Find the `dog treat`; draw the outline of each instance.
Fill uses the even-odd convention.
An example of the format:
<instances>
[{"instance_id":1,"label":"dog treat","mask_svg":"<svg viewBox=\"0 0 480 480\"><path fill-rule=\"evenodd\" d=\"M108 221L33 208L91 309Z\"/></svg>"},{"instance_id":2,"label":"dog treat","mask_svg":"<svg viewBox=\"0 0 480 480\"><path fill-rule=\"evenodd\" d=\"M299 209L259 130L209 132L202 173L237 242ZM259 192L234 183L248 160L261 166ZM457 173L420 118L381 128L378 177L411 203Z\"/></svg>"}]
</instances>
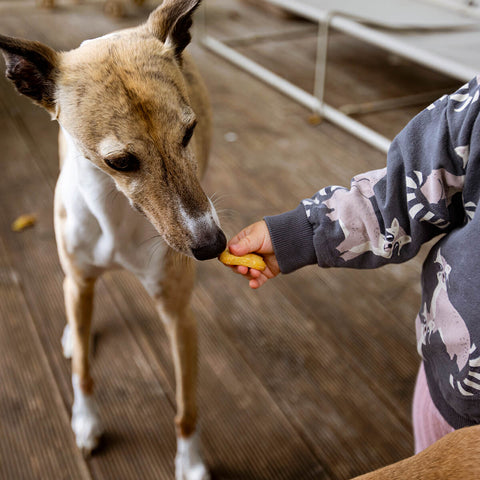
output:
<instances>
[{"instance_id":1,"label":"dog treat","mask_svg":"<svg viewBox=\"0 0 480 480\"><path fill-rule=\"evenodd\" d=\"M255 269L261 271L265 270L266 265L262 257L258 255L254 254L247 254L243 256L236 256L230 253L227 248L219 257L219 260L226 265L246 266L246 267Z\"/></svg>"},{"instance_id":2,"label":"dog treat","mask_svg":"<svg viewBox=\"0 0 480 480\"><path fill-rule=\"evenodd\" d=\"M36 221L36 217L34 215L30 214L25 214L20 216L13 222L11 227L12 231L16 232L20 232L26 228L34 225Z\"/></svg>"}]
</instances>

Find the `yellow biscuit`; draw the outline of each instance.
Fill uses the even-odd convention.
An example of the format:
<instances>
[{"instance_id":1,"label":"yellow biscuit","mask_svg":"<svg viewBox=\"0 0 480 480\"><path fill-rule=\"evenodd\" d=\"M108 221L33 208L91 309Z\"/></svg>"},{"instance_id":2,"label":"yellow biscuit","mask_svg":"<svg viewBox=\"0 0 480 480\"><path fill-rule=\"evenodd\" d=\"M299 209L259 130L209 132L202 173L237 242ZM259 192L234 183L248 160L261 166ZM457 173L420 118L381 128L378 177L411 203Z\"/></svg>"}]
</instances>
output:
<instances>
[{"instance_id":1,"label":"yellow biscuit","mask_svg":"<svg viewBox=\"0 0 480 480\"><path fill-rule=\"evenodd\" d=\"M255 269L261 271L265 270L266 265L262 257L258 255L254 254L249 254L242 256L236 256L232 254L227 250L226 250L219 256L219 260L226 265L231 265L244 266Z\"/></svg>"},{"instance_id":2,"label":"yellow biscuit","mask_svg":"<svg viewBox=\"0 0 480 480\"><path fill-rule=\"evenodd\" d=\"M26 228L34 225L36 221L36 217L33 215L29 214L25 214L20 216L13 222L11 227L12 231L17 232L24 230Z\"/></svg>"}]
</instances>

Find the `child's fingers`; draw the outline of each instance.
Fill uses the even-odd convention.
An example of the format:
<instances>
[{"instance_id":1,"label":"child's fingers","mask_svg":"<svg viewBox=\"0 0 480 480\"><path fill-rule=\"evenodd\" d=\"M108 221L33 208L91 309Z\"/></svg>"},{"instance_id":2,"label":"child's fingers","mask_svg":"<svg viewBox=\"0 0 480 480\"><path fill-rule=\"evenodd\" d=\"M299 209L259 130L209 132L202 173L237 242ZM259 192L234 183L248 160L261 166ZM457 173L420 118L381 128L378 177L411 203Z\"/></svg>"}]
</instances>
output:
<instances>
[{"instance_id":1,"label":"child's fingers","mask_svg":"<svg viewBox=\"0 0 480 480\"><path fill-rule=\"evenodd\" d=\"M265 236L268 232L266 225L264 221L259 221L245 228L235 236L228 242L228 248L231 253L238 256L242 256L251 253L267 253L261 251L265 240Z\"/></svg>"},{"instance_id":2,"label":"child's fingers","mask_svg":"<svg viewBox=\"0 0 480 480\"><path fill-rule=\"evenodd\" d=\"M258 289L259 288L264 284L266 283L268 279L269 278L262 274L259 274L261 275L257 278L254 278L249 281L249 284L250 288L254 289Z\"/></svg>"},{"instance_id":3,"label":"child's fingers","mask_svg":"<svg viewBox=\"0 0 480 480\"><path fill-rule=\"evenodd\" d=\"M252 241L252 238L248 236L243 236L245 237L235 240L234 242L233 238L229 243L228 247L230 252L234 255L238 256L242 256L252 252L256 251L256 248Z\"/></svg>"},{"instance_id":4,"label":"child's fingers","mask_svg":"<svg viewBox=\"0 0 480 480\"><path fill-rule=\"evenodd\" d=\"M259 271L255 269L249 269L248 273L244 275L248 280L249 278L249 287L253 289L257 289L261 287L269 278L268 276L264 275L264 273Z\"/></svg>"},{"instance_id":5,"label":"child's fingers","mask_svg":"<svg viewBox=\"0 0 480 480\"><path fill-rule=\"evenodd\" d=\"M255 281L249 285L253 288L257 288L264 283L268 278L261 272L255 269L253 269L243 266L231 266L230 268L236 273L241 275L245 277L251 281ZM251 285L258 285L259 286L253 286Z\"/></svg>"},{"instance_id":6,"label":"child's fingers","mask_svg":"<svg viewBox=\"0 0 480 480\"><path fill-rule=\"evenodd\" d=\"M230 268L236 273L243 275L244 275L248 274L249 270L249 268L245 266L231 266Z\"/></svg>"},{"instance_id":7,"label":"child's fingers","mask_svg":"<svg viewBox=\"0 0 480 480\"><path fill-rule=\"evenodd\" d=\"M258 270L251 268L249 272L250 276L254 279L259 278L262 274L262 272Z\"/></svg>"},{"instance_id":8,"label":"child's fingers","mask_svg":"<svg viewBox=\"0 0 480 480\"><path fill-rule=\"evenodd\" d=\"M245 266L231 266L230 268L236 273L240 274L249 278L258 278L259 275L261 275L261 272L255 269L250 268Z\"/></svg>"},{"instance_id":9,"label":"child's fingers","mask_svg":"<svg viewBox=\"0 0 480 480\"><path fill-rule=\"evenodd\" d=\"M236 235L229 240L228 244L228 248L231 253L238 256L243 256L250 252L249 248L251 242L248 237L250 226L241 231Z\"/></svg>"},{"instance_id":10,"label":"child's fingers","mask_svg":"<svg viewBox=\"0 0 480 480\"><path fill-rule=\"evenodd\" d=\"M248 227L242 230L228 241L228 245L232 244L236 244L240 242L247 234L246 231Z\"/></svg>"}]
</instances>

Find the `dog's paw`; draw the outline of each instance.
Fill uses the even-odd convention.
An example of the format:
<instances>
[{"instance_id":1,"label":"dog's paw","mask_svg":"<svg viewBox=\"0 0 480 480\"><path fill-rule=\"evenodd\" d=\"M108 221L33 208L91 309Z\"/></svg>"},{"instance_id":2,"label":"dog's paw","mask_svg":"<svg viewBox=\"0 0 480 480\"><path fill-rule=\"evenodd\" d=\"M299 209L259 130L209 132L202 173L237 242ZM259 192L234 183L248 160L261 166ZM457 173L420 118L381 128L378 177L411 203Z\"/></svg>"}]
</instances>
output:
<instances>
[{"instance_id":1,"label":"dog's paw","mask_svg":"<svg viewBox=\"0 0 480 480\"><path fill-rule=\"evenodd\" d=\"M199 443L198 434L194 433L190 438L179 438L177 444L177 454L175 460L175 476L176 480L210 480L210 476L208 471L201 456Z\"/></svg>"},{"instance_id":2,"label":"dog's paw","mask_svg":"<svg viewBox=\"0 0 480 480\"><path fill-rule=\"evenodd\" d=\"M87 457L97 448L103 431L96 407L85 403L80 408L77 403L74 403L72 414L72 429L75 435L78 448L79 448L84 456Z\"/></svg>"},{"instance_id":3,"label":"dog's paw","mask_svg":"<svg viewBox=\"0 0 480 480\"><path fill-rule=\"evenodd\" d=\"M66 324L62 336L61 341L63 352L64 357L68 359L71 359L73 355L73 339L71 329L69 324Z\"/></svg>"},{"instance_id":4,"label":"dog's paw","mask_svg":"<svg viewBox=\"0 0 480 480\"><path fill-rule=\"evenodd\" d=\"M80 390L76 384L76 378L73 379L74 387L74 403L72 409L72 418L71 425L76 438L76 442L83 455L87 457L91 454L94 449L98 447L103 431L96 402L93 395L86 395Z\"/></svg>"}]
</instances>

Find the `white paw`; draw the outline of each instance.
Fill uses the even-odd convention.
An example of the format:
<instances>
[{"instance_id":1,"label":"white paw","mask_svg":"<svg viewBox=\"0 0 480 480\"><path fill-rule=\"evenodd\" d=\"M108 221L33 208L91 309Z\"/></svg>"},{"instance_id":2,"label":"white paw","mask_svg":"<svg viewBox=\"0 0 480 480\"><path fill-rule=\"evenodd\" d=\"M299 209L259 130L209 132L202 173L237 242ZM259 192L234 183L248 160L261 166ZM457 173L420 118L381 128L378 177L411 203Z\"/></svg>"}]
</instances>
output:
<instances>
[{"instance_id":1,"label":"white paw","mask_svg":"<svg viewBox=\"0 0 480 480\"><path fill-rule=\"evenodd\" d=\"M78 376L72 375L72 381L74 388L74 402L72 410L72 418L71 425L76 438L77 445L84 456L88 456L98 446L100 438L103 432L96 402L93 395L87 395L82 392L79 386Z\"/></svg>"},{"instance_id":2,"label":"white paw","mask_svg":"<svg viewBox=\"0 0 480 480\"><path fill-rule=\"evenodd\" d=\"M63 350L63 354L65 358L70 359L72 358L73 354L73 340L70 325L67 323L65 327L62 335L61 342Z\"/></svg>"},{"instance_id":3,"label":"white paw","mask_svg":"<svg viewBox=\"0 0 480 480\"><path fill-rule=\"evenodd\" d=\"M210 476L201 456L198 434L194 433L190 438L178 438L177 445L177 454L175 460L175 476L176 480L210 480Z\"/></svg>"}]
</instances>

